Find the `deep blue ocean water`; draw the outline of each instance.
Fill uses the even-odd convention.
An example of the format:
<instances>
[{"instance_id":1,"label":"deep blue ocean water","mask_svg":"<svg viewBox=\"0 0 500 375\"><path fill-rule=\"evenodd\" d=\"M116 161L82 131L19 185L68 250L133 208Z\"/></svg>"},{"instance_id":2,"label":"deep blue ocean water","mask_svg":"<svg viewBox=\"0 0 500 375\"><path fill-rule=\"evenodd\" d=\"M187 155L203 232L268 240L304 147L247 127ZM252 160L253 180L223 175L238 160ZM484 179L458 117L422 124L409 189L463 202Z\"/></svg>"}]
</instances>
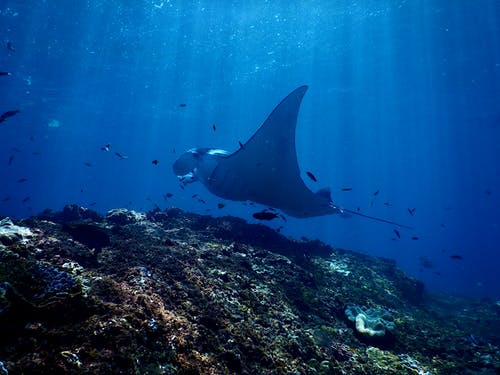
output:
<instances>
[{"instance_id":1,"label":"deep blue ocean water","mask_svg":"<svg viewBox=\"0 0 500 375\"><path fill-rule=\"evenodd\" d=\"M249 138L279 101L299 85L309 85L298 119L297 136L298 160L306 183L314 190L329 185L336 204L416 227L413 231L400 230L401 238L396 239L393 226L360 218L335 216L270 221L273 228L283 225L286 236L318 238L335 246L394 259L405 272L424 281L428 289L467 295L500 298L500 232L498 214L500 201L500 1L419 1L391 0L369 1L165 1L4 1L0 3L0 71L12 73L0 77L0 114L13 109L21 111L0 124L0 214L20 218L73 202L102 212L119 207L141 210L174 206L203 214L240 216L255 223L251 216L258 208L230 201L220 210L216 205L222 201L197 183L182 190L170 167L178 155L190 147L217 147L232 151ZM312 171L318 180L317 184L305 177L305 171ZM110 143L110 152L100 149ZM197 193L206 203L193 197ZM407 210L415 208L413 217Z\"/></svg>"}]
</instances>

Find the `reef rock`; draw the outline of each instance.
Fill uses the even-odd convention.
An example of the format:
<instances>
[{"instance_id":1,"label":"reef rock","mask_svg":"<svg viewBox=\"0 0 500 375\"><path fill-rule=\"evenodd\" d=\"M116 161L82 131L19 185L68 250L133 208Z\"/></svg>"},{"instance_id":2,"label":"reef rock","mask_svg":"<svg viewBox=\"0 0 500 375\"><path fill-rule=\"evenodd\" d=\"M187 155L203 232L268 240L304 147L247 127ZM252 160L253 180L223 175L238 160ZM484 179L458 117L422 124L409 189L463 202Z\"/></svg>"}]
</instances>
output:
<instances>
[{"instance_id":1,"label":"reef rock","mask_svg":"<svg viewBox=\"0 0 500 375\"><path fill-rule=\"evenodd\" d=\"M4 245L12 245L13 243L27 241L33 234L29 228L14 225L10 218L5 218L0 221L0 243Z\"/></svg>"},{"instance_id":2,"label":"reef rock","mask_svg":"<svg viewBox=\"0 0 500 375\"><path fill-rule=\"evenodd\" d=\"M406 276L390 260L366 256L328 246L318 241L289 239L263 225L250 225L239 218L200 216L176 209L150 211L144 215L124 210L110 212L106 217L77 206L68 206L61 212L49 212L14 223L5 221L3 232L18 233L0 247L0 373L19 374L38 373L207 374L494 374L500 371L498 307L491 301L472 301L449 296L434 296L425 292L421 283ZM392 340L367 342L345 317L346 306L351 306L351 316L365 315L364 328L369 328L369 318L378 322L369 329L378 333L381 323ZM391 320L382 311L391 313ZM391 331L391 321L397 328Z\"/></svg>"},{"instance_id":3,"label":"reef rock","mask_svg":"<svg viewBox=\"0 0 500 375\"><path fill-rule=\"evenodd\" d=\"M118 225L123 225L132 224L143 220L147 217L144 214L131 210L121 208L119 209L114 209L107 212L106 217L107 222L111 224Z\"/></svg>"}]
</instances>

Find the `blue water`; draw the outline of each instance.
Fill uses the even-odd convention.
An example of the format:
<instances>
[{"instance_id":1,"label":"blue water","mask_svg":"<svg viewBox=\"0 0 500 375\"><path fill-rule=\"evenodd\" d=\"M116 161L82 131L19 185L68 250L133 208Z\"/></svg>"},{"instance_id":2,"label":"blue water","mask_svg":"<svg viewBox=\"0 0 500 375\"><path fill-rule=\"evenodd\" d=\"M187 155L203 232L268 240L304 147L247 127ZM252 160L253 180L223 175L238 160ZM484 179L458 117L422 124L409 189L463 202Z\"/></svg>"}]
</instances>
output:
<instances>
[{"instance_id":1,"label":"blue water","mask_svg":"<svg viewBox=\"0 0 500 375\"><path fill-rule=\"evenodd\" d=\"M297 86L310 85L299 114L297 133L298 160L306 182L313 190L330 185L335 203L416 227L413 231L401 230L401 239L396 239L392 226L354 217L333 216L270 222L273 227L284 225L283 234L319 238L335 246L395 259L405 272L424 281L430 290L500 298L500 234L498 214L500 190L500 1L381 1L166 1L3 1L0 5L0 69L13 75L0 77L0 113L18 108L21 112L0 124L0 214L19 218L74 202L103 212L116 206L143 210L174 205L190 211L215 215L234 214L255 222L250 215L258 209L231 201L222 209L216 208L220 200L195 183L181 190L170 166L179 154L190 147L218 147L232 151L249 138L278 102ZM319 180L316 184L305 176L305 171L312 171ZM199 193L206 205L191 197ZM169 192L175 195L165 201L163 194ZM100 149L110 143L109 153ZM414 217L406 209L415 208ZM121 160L115 151L128 158Z\"/></svg>"}]
</instances>

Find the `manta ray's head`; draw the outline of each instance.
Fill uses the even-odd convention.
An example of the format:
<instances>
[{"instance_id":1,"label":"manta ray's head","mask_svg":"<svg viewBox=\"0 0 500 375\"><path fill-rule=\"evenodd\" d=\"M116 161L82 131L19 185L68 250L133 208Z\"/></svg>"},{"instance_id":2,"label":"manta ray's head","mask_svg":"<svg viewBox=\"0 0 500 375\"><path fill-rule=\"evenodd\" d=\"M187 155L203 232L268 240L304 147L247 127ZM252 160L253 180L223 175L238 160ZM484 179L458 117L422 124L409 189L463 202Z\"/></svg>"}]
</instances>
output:
<instances>
[{"instance_id":1,"label":"manta ray's head","mask_svg":"<svg viewBox=\"0 0 500 375\"><path fill-rule=\"evenodd\" d=\"M182 182L186 183L193 182L199 179L203 182L208 180L213 170L217 165L219 158L230 154L226 151L218 149L204 148L194 148L187 151L176 160L173 165L173 171Z\"/></svg>"},{"instance_id":2,"label":"manta ray's head","mask_svg":"<svg viewBox=\"0 0 500 375\"><path fill-rule=\"evenodd\" d=\"M196 149L194 148L189 150L183 154L175 161L173 165L173 169L174 173L178 176L184 176L189 173L193 171L197 167L199 159L201 158L201 149Z\"/></svg>"}]
</instances>

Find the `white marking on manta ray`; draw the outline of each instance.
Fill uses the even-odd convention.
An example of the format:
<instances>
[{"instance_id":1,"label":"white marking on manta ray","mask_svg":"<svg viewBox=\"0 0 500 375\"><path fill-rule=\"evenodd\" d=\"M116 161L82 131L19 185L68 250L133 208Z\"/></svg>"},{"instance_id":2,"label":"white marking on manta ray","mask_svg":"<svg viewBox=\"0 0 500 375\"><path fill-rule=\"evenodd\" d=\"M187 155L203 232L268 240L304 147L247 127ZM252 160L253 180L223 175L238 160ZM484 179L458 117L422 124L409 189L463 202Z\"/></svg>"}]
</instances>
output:
<instances>
[{"instance_id":1,"label":"white marking on manta ray","mask_svg":"<svg viewBox=\"0 0 500 375\"><path fill-rule=\"evenodd\" d=\"M303 218L333 214L352 214L374 220L410 229L410 227L387 220L370 216L338 206L332 202L329 188L324 188L314 192L307 187L301 177L296 153L295 136L298 113L302 99L309 87L301 86L293 91L279 103L251 138L236 151L232 153L224 150L209 148L193 148L181 155L173 165L173 171L184 184L199 181L213 194L224 199L239 201L251 201L279 209L289 216Z\"/></svg>"}]
</instances>

